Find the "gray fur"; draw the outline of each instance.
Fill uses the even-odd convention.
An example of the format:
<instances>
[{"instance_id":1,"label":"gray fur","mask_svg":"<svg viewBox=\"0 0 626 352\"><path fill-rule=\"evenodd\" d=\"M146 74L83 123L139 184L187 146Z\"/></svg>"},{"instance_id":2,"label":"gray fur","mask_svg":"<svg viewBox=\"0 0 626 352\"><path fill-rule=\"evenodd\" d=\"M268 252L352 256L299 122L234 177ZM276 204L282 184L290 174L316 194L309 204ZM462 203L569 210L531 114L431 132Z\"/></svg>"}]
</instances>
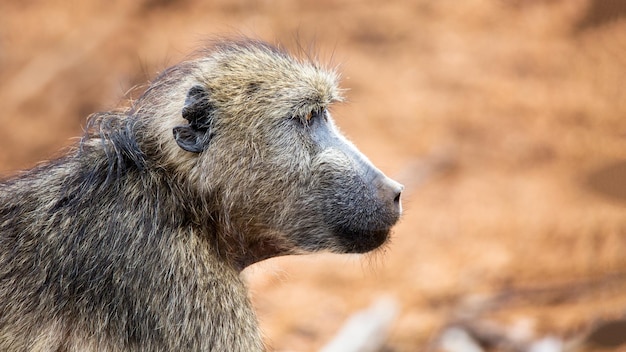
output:
<instances>
[{"instance_id":1,"label":"gray fur","mask_svg":"<svg viewBox=\"0 0 626 352\"><path fill-rule=\"evenodd\" d=\"M400 214L399 198L401 186L382 175L337 130L326 108L341 98L336 74L310 61L296 59L270 45L249 40L219 42L197 58L172 67L157 77L144 94L127 109L93 115L82 142L59 159L46 163L0 183L0 351L256 351L265 349L238 272L252 263L274 256L325 250L341 253L370 251L383 243Z\"/></svg>"}]
</instances>

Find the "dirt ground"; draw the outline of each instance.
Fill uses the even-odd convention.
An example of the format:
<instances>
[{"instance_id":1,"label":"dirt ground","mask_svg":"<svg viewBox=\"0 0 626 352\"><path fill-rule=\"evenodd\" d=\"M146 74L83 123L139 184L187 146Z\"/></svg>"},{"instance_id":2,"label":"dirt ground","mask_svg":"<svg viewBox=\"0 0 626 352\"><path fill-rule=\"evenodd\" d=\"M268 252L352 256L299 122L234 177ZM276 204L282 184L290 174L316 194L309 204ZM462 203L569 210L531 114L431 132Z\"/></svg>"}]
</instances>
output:
<instances>
[{"instance_id":1,"label":"dirt ground","mask_svg":"<svg viewBox=\"0 0 626 352\"><path fill-rule=\"evenodd\" d=\"M523 350L526 343L550 336L572 344L605 322L626 317L626 5L619 0L509 0L271 1L144 0L140 1L2 1L0 8L0 175L8 175L57 154L61 148L77 141L89 113L114 108L140 92L148 80L216 35L245 34L296 49L315 50L323 61L340 68L348 102L331 109L341 128L377 166L406 185L404 216L385 250L366 256L316 255L271 259L243 271L268 344L273 349L283 351L315 351L327 343L351 315L384 297L398 303L398 313L390 328L384 351L443 351L441 340L446 327L461 326L488 350Z\"/></svg>"}]
</instances>

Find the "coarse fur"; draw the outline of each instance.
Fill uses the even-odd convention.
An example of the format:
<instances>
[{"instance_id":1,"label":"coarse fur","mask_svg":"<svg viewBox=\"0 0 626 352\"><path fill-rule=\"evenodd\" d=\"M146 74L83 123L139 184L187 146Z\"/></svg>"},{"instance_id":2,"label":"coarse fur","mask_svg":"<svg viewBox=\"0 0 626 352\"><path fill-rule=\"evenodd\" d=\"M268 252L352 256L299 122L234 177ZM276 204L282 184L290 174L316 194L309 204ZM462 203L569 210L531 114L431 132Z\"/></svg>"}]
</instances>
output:
<instances>
[{"instance_id":1,"label":"coarse fur","mask_svg":"<svg viewBox=\"0 0 626 352\"><path fill-rule=\"evenodd\" d=\"M326 108L341 97L336 74L311 61L298 59L268 44L248 39L219 41L196 58L166 69L129 108L92 115L83 140L68 153L0 183L0 351L259 351L265 349L239 273L245 266L273 256L328 250L339 253L367 252L383 244L400 214L400 185L384 176L338 132Z\"/></svg>"}]
</instances>

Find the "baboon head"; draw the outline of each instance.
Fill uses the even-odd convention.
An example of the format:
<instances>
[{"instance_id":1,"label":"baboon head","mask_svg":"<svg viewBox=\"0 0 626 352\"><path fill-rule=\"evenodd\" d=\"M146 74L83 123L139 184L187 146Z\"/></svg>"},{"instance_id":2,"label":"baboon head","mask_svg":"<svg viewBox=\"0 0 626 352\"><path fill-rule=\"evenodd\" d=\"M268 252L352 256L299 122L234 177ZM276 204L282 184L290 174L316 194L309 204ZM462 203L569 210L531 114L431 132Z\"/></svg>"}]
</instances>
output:
<instances>
[{"instance_id":1,"label":"baboon head","mask_svg":"<svg viewBox=\"0 0 626 352\"><path fill-rule=\"evenodd\" d=\"M168 132L171 144L177 146L176 158L186 160L185 169L189 181L205 198L215 200L212 219L220 219L224 238L233 238L241 245L244 265L276 255L326 250L341 253L361 253L371 251L384 243L401 213L400 196L403 186L384 175L340 133L330 113L332 103L341 100L336 74L309 60L297 59L274 47L261 43L248 41L220 43L206 56L194 62L177 117Z\"/></svg>"}]
</instances>

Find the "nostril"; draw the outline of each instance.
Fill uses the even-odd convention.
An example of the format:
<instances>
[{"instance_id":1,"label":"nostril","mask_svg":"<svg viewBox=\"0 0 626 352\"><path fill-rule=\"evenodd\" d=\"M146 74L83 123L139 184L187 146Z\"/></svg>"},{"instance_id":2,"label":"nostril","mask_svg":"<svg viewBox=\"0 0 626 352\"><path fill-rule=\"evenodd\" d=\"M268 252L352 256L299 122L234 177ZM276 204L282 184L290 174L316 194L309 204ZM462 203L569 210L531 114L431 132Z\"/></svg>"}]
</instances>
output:
<instances>
[{"instance_id":1,"label":"nostril","mask_svg":"<svg viewBox=\"0 0 626 352\"><path fill-rule=\"evenodd\" d=\"M400 185L400 187L396 189L395 197L394 198L393 203L395 208L398 213L398 215L402 214L403 210L402 208L401 197L402 192L404 188L404 186Z\"/></svg>"},{"instance_id":2,"label":"nostril","mask_svg":"<svg viewBox=\"0 0 626 352\"><path fill-rule=\"evenodd\" d=\"M393 201L394 201L395 204L399 204L400 202L401 195L401 191L398 191Z\"/></svg>"}]
</instances>

